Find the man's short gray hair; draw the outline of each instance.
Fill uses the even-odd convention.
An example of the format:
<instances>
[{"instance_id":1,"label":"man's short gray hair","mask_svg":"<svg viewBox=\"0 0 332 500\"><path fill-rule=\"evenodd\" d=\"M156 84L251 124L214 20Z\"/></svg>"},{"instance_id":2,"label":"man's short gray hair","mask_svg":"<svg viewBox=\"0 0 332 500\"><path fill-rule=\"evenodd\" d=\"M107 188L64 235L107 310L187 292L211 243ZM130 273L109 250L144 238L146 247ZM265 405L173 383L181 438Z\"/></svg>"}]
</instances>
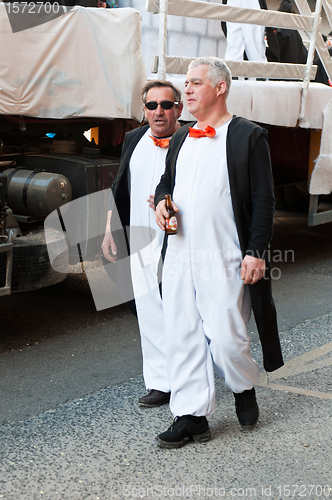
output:
<instances>
[{"instance_id":1,"label":"man's short gray hair","mask_svg":"<svg viewBox=\"0 0 332 500\"><path fill-rule=\"evenodd\" d=\"M215 87L220 81L224 81L226 84L226 97L228 96L231 84L232 77L230 70L226 64L219 58L210 56L211 57L201 57L196 59L189 64L188 70L201 65L207 65L209 68L207 74L207 76L211 81L212 86Z\"/></svg>"}]
</instances>

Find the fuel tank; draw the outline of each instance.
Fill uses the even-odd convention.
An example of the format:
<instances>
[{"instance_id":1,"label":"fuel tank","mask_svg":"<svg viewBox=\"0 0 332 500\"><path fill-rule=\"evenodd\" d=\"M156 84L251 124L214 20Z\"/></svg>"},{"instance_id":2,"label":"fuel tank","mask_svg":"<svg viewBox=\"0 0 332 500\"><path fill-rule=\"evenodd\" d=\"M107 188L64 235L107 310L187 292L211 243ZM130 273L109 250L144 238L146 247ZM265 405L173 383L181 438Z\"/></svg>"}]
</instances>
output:
<instances>
[{"instance_id":1,"label":"fuel tank","mask_svg":"<svg viewBox=\"0 0 332 500\"><path fill-rule=\"evenodd\" d=\"M31 215L38 218L44 218L54 210L71 201L72 197L72 191L70 183L64 175L60 174L20 168L11 168L4 171L7 176L7 204L15 214L24 215Z\"/></svg>"}]
</instances>

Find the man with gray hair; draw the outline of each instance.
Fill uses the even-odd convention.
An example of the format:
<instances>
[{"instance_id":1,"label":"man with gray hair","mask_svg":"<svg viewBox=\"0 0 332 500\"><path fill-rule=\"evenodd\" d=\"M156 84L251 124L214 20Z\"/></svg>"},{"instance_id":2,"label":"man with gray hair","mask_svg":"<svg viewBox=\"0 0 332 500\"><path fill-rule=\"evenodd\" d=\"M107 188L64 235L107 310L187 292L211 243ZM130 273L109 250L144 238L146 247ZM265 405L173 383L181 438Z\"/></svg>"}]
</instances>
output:
<instances>
[{"instance_id":1,"label":"man with gray hair","mask_svg":"<svg viewBox=\"0 0 332 500\"><path fill-rule=\"evenodd\" d=\"M169 237L164 262L162 284L167 352L167 365L171 393L170 408L175 418L170 428L158 436L158 445L163 448L179 448L189 440L204 442L210 439L210 432L206 416L214 412L215 406L214 368L225 380L225 384L234 393L236 411L242 430L251 430L257 424L259 413L254 387L259 378L259 369L252 357L246 328L252 307L254 311L263 350L264 368L271 372L283 364L269 274L268 247L272 234L274 207L273 182L266 132L259 126L245 119L231 115L227 107L227 97L231 82L231 74L224 62L217 58L209 57L196 59L189 66L185 84L185 93L189 111L197 120L196 125L182 127L174 134L166 160L166 169L155 192L156 220L160 228L164 230L167 217L164 195L172 194L174 211L178 214L178 233Z\"/></svg>"}]
</instances>

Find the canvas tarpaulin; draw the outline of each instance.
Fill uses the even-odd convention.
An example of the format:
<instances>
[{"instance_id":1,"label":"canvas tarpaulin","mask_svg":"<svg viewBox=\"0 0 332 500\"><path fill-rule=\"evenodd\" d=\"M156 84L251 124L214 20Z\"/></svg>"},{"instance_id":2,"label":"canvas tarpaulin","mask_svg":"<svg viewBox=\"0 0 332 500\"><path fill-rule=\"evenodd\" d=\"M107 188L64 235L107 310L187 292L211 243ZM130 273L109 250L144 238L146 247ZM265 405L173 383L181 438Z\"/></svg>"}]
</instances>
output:
<instances>
[{"instance_id":1,"label":"canvas tarpaulin","mask_svg":"<svg viewBox=\"0 0 332 500\"><path fill-rule=\"evenodd\" d=\"M60 119L93 117L98 118L132 118L141 121L143 116L140 92L146 80L146 72L141 49L141 14L132 8L112 9L85 8L77 6L61 16L41 25L13 34L4 3L0 3L0 41L2 60L0 67L0 114L26 116L51 119Z\"/></svg>"}]
</instances>

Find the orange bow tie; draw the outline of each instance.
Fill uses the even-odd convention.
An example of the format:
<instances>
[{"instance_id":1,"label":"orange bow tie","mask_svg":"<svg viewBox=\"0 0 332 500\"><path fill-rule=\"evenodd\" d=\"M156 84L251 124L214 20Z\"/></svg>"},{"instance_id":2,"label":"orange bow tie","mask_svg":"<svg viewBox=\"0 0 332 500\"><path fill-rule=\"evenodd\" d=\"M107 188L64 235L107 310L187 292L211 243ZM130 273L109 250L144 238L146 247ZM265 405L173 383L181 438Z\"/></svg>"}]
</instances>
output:
<instances>
[{"instance_id":1,"label":"orange bow tie","mask_svg":"<svg viewBox=\"0 0 332 500\"><path fill-rule=\"evenodd\" d=\"M189 137L199 138L204 137L214 137L216 134L215 128L208 126L203 130L189 127Z\"/></svg>"},{"instance_id":2,"label":"orange bow tie","mask_svg":"<svg viewBox=\"0 0 332 500\"><path fill-rule=\"evenodd\" d=\"M159 139L152 136L148 136L151 137L155 145L162 148L167 148L169 147L169 143L170 139L169 138L163 139Z\"/></svg>"}]
</instances>

